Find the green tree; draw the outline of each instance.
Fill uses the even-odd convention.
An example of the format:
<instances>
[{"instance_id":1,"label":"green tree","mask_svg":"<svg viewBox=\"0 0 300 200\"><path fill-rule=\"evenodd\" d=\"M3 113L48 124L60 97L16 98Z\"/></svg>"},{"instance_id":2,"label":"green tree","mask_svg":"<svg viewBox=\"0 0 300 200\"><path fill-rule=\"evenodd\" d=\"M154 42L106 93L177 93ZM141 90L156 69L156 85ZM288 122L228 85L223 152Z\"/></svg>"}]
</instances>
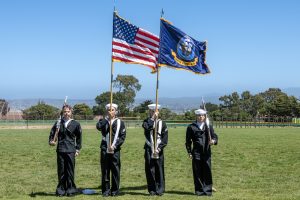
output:
<instances>
[{"instance_id":1,"label":"green tree","mask_svg":"<svg viewBox=\"0 0 300 200\"><path fill-rule=\"evenodd\" d=\"M126 114L128 114L130 108L134 102L135 97L137 92L141 89L141 86L138 79L131 75L118 75L114 81L113 80L114 88L118 89L118 92L116 92L116 98L119 103L121 113Z\"/></svg>"},{"instance_id":2,"label":"green tree","mask_svg":"<svg viewBox=\"0 0 300 200\"><path fill-rule=\"evenodd\" d=\"M206 110L210 113L219 109L219 106L216 104L212 104L214 103L207 102L205 105Z\"/></svg>"},{"instance_id":3,"label":"green tree","mask_svg":"<svg viewBox=\"0 0 300 200\"><path fill-rule=\"evenodd\" d=\"M122 92L127 91L125 92L132 91L136 92L139 91L141 89L141 85L139 84L139 80L133 76L131 75L117 75L116 79L113 81L114 87L115 88L116 88L120 91L118 92Z\"/></svg>"},{"instance_id":4,"label":"green tree","mask_svg":"<svg viewBox=\"0 0 300 200\"><path fill-rule=\"evenodd\" d=\"M232 114L236 115L237 116L238 116L241 110L240 105L240 98L238 93L237 92L233 92L235 93L232 93L231 97L232 101L232 105L231 108Z\"/></svg>"},{"instance_id":5,"label":"green tree","mask_svg":"<svg viewBox=\"0 0 300 200\"><path fill-rule=\"evenodd\" d=\"M96 97L95 100L97 105L95 106L93 106L93 114L96 115L104 115L106 113L105 106L106 104L110 102L110 92L105 92L101 94Z\"/></svg>"},{"instance_id":6,"label":"green tree","mask_svg":"<svg viewBox=\"0 0 300 200\"><path fill-rule=\"evenodd\" d=\"M287 94L283 93L279 88L269 88L268 90L264 92L259 94L264 100L264 110L263 108L262 113L263 115L278 116L285 116L290 115L292 114L292 110L290 106L290 102L288 97Z\"/></svg>"},{"instance_id":7,"label":"green tree","mask_svg":"<svg viewBox=\"0 0 300 200\"><path fill-rule=\"evenodd\" d=\"M264 113L266 113L265 110L265 106L264 106L265 104L264 99L261 95L257 94L253 96L252 101L252 117L255 117L260 115Z\"/></svg>"},{"instance_id":8,"label":"green tree","mask_svg":"<svg viewBox=\"0 0 300 200\"><path fill-rule=\"evenodd\" d=\"M195 120L195 114L194 113L195 109L193 110L189 110L184 113L184 120Z\"/></svg>"},{"instance_id":9,"label":"green tree","mask_svg":"<svg viewBox=\"0 0 300 200\"><path fill-rule=\"evenodd\" d=\"M105 107L109 102L110 104L110 92L104 92L95 98L96 103L97 105L93 107L93 111L94 115L105 115L106 111ZM113 91L113 103L119 104L118 105L119 114L122 116L127 115L128 115L129 111L129 107L128 103L127 106L125 101L126 95L122 92L118 92L114 93Z\"/></svg>"},{"instance_id":10,"label":"green tree","mask_svg":"<svg viewBox=\"0 0 300 200\"><path fill-rule=\"evenodd\" d=\"M129 115L129 109L134 101L135 94L134 96L131 92L131 94L126 94L126 92L115 92L113 98L114 99L113 101L118 104L119 115L122 116Z\"/></svg>"},{"instance_id":11,"label":"green tree","mask_svg":"<svg viewBox=\"0 0 300 200\"><path fill-rule=\"evenodd\" d=\"M253 97L249 91L244 91L241 95L241 110L242 110L247 113L253 113Z\"/></svg>"},{"instance_id":12,"label":"green tree","mask_svg":"<svg viewBox=\"0 0 300 200\"><path fill-rule=\"evenodd\" d=\"M291 107L291 116L295 117L299 117L300 115L300 103L298 99L296 97L292 96L288 98L290 99L289 100Z\"/></svg>"},{"instance_id":13,"label":"green tree","mask_svg":"<svg viewBox=\"0 0 300 200\"><path fill-rule=\"evenodd\" d=\"M166 108L161 108L159 111L159 115L162 120L164 120L171 119L171 118L173 115L172 111L170 109Z\"/></svg>"},{"instance_id":14,"label":"green tree","mask_svg":"<svg viewBox=\"0 0 300 200\"><path fill-rule=\"evenodd\" d=\"M286 95L286 94L282 92L279 88L269 88L268 90L262 93L259 94L265 99L263 100L267 103L271 103L274 102L275 98L280 95Z\"/></svg>"},{"instance_id":15,"label":"green tree","mask_svg":"<svg viewBox=\"0 0 300 200\"><path fill-rule=\"evenodd\" d=\"M153 101L151 100L145 100L145 101L141 103L141 104L137 106L133 109L135 111L133 112L142 113L146 113L148 110L148 106L149 104L153 104Z\"/></svg>"},{"instance_id":16,"label":"green tree","mask_svg":"<svg viewBox=\"0 0 300 200\"><path fill-rule=\"evenodd\" d=\"M273 114L271 115L282 116L291 116L292 114L292 109L289 98L286 94L282 94L277 96L276 96L273 102L272 103L272 108L273 110L269 111Z\"/></svg>"},{"instance_id":17,"label":"green tree","mask_svg":"<svg viewBox=\"0 0 300 200\"><path fill-rule=\"evenodd\" d=\"M272 116L276 117L293 116L300 116L300 107L299 103L296 98L292 96L290 97L285 93L278 88L270 88L264 92L255 95L251 95L249 91L245 91L241 94L241 98L239 98L238 94L235 92L230 95L226 95L219 98L219 100L223 102L220 106L220 110L224 119L246 119L250 117L263 116ZM215 117L219 115L219 113L214 113Z\"/></svg>"},{"instance_id":18,"label":"green tree","mask_svg":"<svg viewBox=\"0 0 300 200\"><path fill-rule=\"evenodd\" d=\"M117 92L113 92L113 103L114 103L118 104L120 113L121 116L128 115L131 107L134 101L135 95L136 97L136 92L140 90L141 89L141 85L139 83L138 79L131 75L118 75L116 79L113 82L113 87L117 89L118 90ZM96 103L97 105L93 107L93 112L95 115L100 114L104 115L105 111L105 105L109 103L110 103L110 92L104 92L95 98Z\"/></svg>"},{"instance_id":19,"label":"green tree","mask_svg":"<svg viewBox=\"0 0 300 200\"><path fill-rule=\"evenodd\" d=\"M4 99L0 99L0 115L4 116L9 112L10 108L8 105L9 105L7 101Z\"/></svg>"},{"instance_id":20,"label":"green tree","mask_svg":"<svg viewBox=\"0 0 300 200\"><path fill-rule=\"evenodd\" d=\"M241 102L241 115L244 118L254 117L257 116L260 111L261 111L264 104L263 98L259 95L254 95L254 96L248 91L244 91L241 95L240 104Z\"/></svg>"},{"instance_id":21,"label":"green tree","mask_svg":"<svg viewBox=\"0 0 300 200\"><path fill-rule=\"evenodd\" d=\"M57 108L50 105L45 104L43 101L39 101L38 104L27 109L23 110L23 119L30 120L40 120L44 119L47 120L54 119L58 117L60 113L60 109Z\"/></svg>"},{"instance_id":22,"label":"green tree","mask_svg":"<svg viewBox=\"0 0 300 200\"><path fill-rule=\"evenodd\" d=\"M144 119L147 118L148 114L148 105L153 103L153 101L151 100L145 100L145 101L141 103L141 104L137 106L133 109L133 114L134 112L135 116L139 116L140 119Z\"/></svg>"},{"instance_id":23,"label":"green tree","mask_svg":"<svg viewBox=\"0 0 300 200\"><path fill-rule=\"evenodd\" d=\"M73 110L73 114L75 119L93 119L94 115L93 117L93 112L91 108L87 105L83 103L82 104L78 104L74 105Z\"/></svg>"},{"instance_id":24,"label":"green tree","mask_svg":"<svg viewBox=\"0 0 300 200\"><path fill-rule=\"evenodd\" d=\"M221 111L224 117L228 119L236 120L238 119L240 115L239 115L241 111L241 104L239 94L236 92L234 92L230 95L226 95L219 98L220 101L223 102L220 106Z\"/></svg>"},{"instance_id":25,"label":"green tree","mask_svg":"<svg viewBox=\"0 0 300 200\"><path fill-rule=\"evenodd\" d=\"M215 120L220 121L224 118L222 118L223 116L221 110L219 109L220 110L215 110L209 113L209 116L213 118Z\"/></svg>"}]
</instances>

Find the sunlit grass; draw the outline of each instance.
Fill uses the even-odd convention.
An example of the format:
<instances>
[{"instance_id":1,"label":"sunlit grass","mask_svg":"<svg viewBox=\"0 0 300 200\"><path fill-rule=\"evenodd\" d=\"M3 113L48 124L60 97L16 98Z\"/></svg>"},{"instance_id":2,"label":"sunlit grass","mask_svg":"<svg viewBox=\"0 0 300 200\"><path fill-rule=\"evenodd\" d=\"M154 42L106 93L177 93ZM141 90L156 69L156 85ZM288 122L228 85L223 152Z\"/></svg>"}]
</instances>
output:
<instances>
[{"instance_id":1,"label":"sunlit grass","mask_svg":"<svg viewBox=\"0 0 300 200\"><path fill-rule=\"evenodd\" d=\"M215 129L219 136L219 145L213 147L213 156L212 161L214 186L217 190L211 199L268 199L272 200L291 199L300 199L300 128L251 128L247 129L235 128ZM0 130L0 166L0 198L9 199L56 199L54 193L57 182L56 167L56 157L55 148L48 146L48 130ZM191 161L187 157L185 149L185 128L169 128L169 143L165 151L166 194L159 199L200 199L193 194L194 189L192 177ZM122 165L121 170L121 187L122 195L116 199L148 199L144 169L144 137L142 128L128 128L127 137L121 152ZM100 174L99 154L100 134L95 130L84 130L83 147L81 154L76 160L76 170L75 179L77 187L94 189L99 195L100 189ZM77 195L74 199L88 199L103 198L94 195Z\"/></svg>"}]
</instances>

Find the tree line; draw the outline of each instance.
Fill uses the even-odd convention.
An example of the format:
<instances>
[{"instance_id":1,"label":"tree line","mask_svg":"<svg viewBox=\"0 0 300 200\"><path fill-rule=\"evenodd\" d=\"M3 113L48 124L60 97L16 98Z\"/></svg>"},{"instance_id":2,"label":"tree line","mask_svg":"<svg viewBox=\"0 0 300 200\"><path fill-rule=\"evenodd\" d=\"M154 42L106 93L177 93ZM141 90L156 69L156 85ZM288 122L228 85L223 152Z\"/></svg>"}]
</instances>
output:
<instances>
[{"instance_id":1,"label":"tree line","mask_svg":"<svg viewBox=\"0 0 300 200\"><path fill-rule=\"evenodd\" d=\"M278 88L270 88L263 92L253 95L248 91L242 92L240 96L236 91L231 94L222 96L219 99L221 104L217 106L214 110L211 110L211 115L216 118L221 118L219 117L228 118L235 118L238 120L260 117L300 117L300 103L298 99L294 96L289 96Z\"/></svg>"},{"instance_id":2,"label":"tree line","mask_svg":"<svg viewBox=\"0 0 300 200\"><path fill-rule=\"evenodd\" d=\"M289 96L278 88L270 88L267 90L257 94L252 94L248 91L245 91L240 94L237 92L219 97L220 104L215 104L208 102L205 106L208 111L210 116L217 120L227 120L231 119L240 120L251 119L259 117L300 117L300 104L298 99L294 96ZM147 100L134 107L133 104L137 93L142 87L138 79L131 75L118 75L114 81L113 79L113 86L114 90L113 95L113 102L119 105L119 115L122 117L129 117L143 119L147 117L148 108L147 106L153 102L151 100ZM91 108L87 105L83 103L74 105L73 110L74 119L93 119L94 116L99 115L105 115L105 105L110 102L110 92L107 91L102 93L95 98L96 105ZM55 107L48 105L44 101L39 101L38 104L27 109L23 110L23 118L32 120L37 119L54 119L60 114L61 110ZM173 112L167 108L162 108L160 111L161 118L166 120L192 120L195 118L194 114L194 110L187 111L183 114L178 114ZM8 106L5 100L0 100L0 107Z\"/></svg>"},{"instance_id":3,"label":"tree line","mask_svg":"<svg viewBox=\"0 0 300 200\"><path fill-rule=\"evenodd\" d=\"M4 99L0 99L0 114L1 116L5 116L10 110L10 108L8 102Z\"/></svg>"}]
</instances>

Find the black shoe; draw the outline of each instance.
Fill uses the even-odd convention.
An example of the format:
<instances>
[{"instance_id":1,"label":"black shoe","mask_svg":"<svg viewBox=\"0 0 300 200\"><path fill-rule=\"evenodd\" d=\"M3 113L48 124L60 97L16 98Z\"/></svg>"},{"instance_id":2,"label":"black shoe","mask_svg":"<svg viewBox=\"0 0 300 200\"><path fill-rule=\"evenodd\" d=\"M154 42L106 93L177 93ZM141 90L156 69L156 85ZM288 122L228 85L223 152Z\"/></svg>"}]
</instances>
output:
<instances>
[{"instance_id":1,"label":"black shoe","mask_svg":"<svg viewBox=\"0 0 300 200\"><path fill-rule=\"evenodd\" d=\"M120 194L118 190L117 192L113 192L112 191L111 196L118 196Z\"/></svg>"},{"instance_id":2,"label":"black shoe","mask_svg":"<svg viewBox=\"0 0 300 200\"><path fill-rule=\"evenodd\" d=\"M104 197L106 197L110 196L110 192L106 192L102 193L103 198Z\"/></svg>"},{"instance_id":3,"label":"black shoe","mask_svg":"<svg viewBox=\"0 0 300 200\"><path fill-rule=\"evenodd\" d=\"M151 196L155 196L156 194L156 192L152 191L150 191L149 194Z\"/></svg>"},{"instance_id":4,"label":"black shoe","mask_svg":"<svg viewBox=\"0 0 300 200\"><path fill-rule=\"evenodd\" d=\"M162 193L156 193L157 196L162 196L164 194Z\"/></svg>"},{"instance_id":5,"label":"black shoe","mask_svg":"<svg viewBox=\"0 0 300 200\"><path fill-rule=\"evenodd\" d=\"M75 193L68 193L67 195L68 197L72 197L75 196Z\"/></svg>"},{"instance_id":6,"label":"black shoe","mask_svg":"<svg viewBox=\"0 0 300 200\"><path fill-rule=\"evenodd\" d=\"M195 192L195 195L200 196L208 196L208 197L213 195L211 193L197 192L199 191Z\"/></svg>"},{"instance_id":7,"label":"black shoe","mask_svg":"<svg viewBox=\"0 0 300 200\"><path fill-rule=\"evenodd\" d=\"M55 194L57 195L55 196L61 197L66 195L66 191L64 189L58 188L57 187Z\"/></svg>"},{"instance_id":8,"label":"black shoe","mask_svg":"<svg viewBox=\"0 0 300 200\"><path fill-rule=\"evenodd\" d=\"M205 194L206 193L197 191L196 190L195 195L200 196L205 196Z\"/></svg>"},{"instance_id":9,"label":"black shoe","mask_svg":"<svg viewBox=\"0 0 300 200\"><path fill-rule=\"evenodd\" d=\"M55 193L57 197L62 197L66 195L66 193L58 192Z\"/></svg>"}]
</instances>

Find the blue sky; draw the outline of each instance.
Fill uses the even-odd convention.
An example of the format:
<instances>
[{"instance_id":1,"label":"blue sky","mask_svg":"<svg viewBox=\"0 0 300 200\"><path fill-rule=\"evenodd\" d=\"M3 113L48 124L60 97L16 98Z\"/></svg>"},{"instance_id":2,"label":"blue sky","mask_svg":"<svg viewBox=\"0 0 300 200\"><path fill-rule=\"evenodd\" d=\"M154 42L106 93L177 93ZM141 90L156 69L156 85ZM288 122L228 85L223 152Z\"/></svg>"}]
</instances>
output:
<instances>
[{"instance_id":1,"label":"blue sky","mask_svg":"<svg viewBox=\"0 0 300 200\"><path fill-rule=\"evenodd\" d=\"M161 9L165 12L164 17L186 33L196 39L208 41L207 62L212 73L205 76L195 75L191 72L161 68L159 93L159 97L187 97L204 96L210 94L228 94L234 91L242 91L249 90L255 93L274 87L284 88L293 87L300 87L299 79L300 69L300 25L300 1L296 0L212 0L208 1L200 0L183 1L159 0L144 1L138 0L117 0L115 4L119 15L136 25L155 34L159 35L159 21ZM109 90L110 80L113 0L0 0L0 98L10 99L21 98L62 98L66 95L73 99L94 99L98 94ZM140 65L115 63L115 74L130 74L138 78L143 88L137 93L137 97L155 98L155 86L156 76L150 73L149 69Z\"/></svg>"}]
</instances>

